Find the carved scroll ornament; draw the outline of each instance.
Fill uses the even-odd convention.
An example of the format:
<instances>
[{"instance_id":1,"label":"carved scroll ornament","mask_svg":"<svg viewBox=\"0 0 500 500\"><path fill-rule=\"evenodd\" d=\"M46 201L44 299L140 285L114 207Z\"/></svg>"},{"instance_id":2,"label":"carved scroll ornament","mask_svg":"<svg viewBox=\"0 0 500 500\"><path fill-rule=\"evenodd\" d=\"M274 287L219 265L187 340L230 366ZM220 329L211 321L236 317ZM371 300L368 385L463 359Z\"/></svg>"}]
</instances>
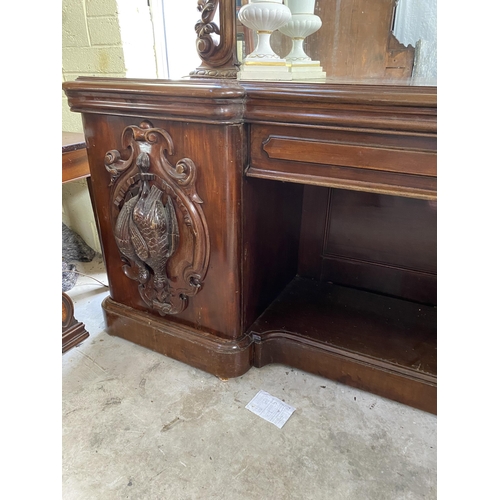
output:
<instances>
[{"instance_id":1,"label":"carved scroll ornament","mask_svg":"<svg viewBox=\"0 0 500 500\"><path fill-rule=\"evenodd\" d=\"M236 78L239 65L236 55L235 40L236 35L235 22L235 0L197 0L198 9L201 14L201 19L194 25L197 36L196 46L198 54L202 61L202 65L191 73L191 77L226 78ZM219 13L220 27L214 21L217 11Z\"/></svg>"},{"instance_id":2,"label":"carved scroll ornament","mask_svg":"<svg viewBox=\"0 0 500 500\"><path fill-rule=\"evenodd\" d=\"M188 298L195 295L201 289L208 265L210 250L209 235L201 200L196 191L196 167L192 160L185 158L178 161L174 168L166 157L174 154L173 138L164 130L155 127L148 121L144 121L138 126L132 125L125 128L122 134L122 145L125 151L111 150L105 156L105 167L111 175L111 215L114 226L114 237L124 263L123 270L128 277L139 282L138 289L142 299L149 307L163 315L180 313L188 306Z\"/></svg>"}]
</instances>

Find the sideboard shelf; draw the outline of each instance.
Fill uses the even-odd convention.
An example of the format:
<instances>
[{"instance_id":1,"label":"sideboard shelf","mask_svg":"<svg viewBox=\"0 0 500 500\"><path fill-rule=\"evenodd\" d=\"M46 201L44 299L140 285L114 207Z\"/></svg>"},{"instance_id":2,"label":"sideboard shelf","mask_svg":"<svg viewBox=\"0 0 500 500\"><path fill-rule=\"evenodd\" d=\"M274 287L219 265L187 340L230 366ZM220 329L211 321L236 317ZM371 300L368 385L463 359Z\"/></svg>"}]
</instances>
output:
<instances>
[{"instance_id":1,"label":"sideboard shelf","mask_svg":"<svg viewBox=\"0 0 500 500\"><path fill-rule=\"evenodd\" d=\"M436 308L431 306L297 276L289 284L278 297L253 324L249 330L255 343L254 364L259 367L272 363L281 363L292 366L403 402L430 412L436 413L435 400L437 381L437 355Z\"/></svg>"}]
</instances>

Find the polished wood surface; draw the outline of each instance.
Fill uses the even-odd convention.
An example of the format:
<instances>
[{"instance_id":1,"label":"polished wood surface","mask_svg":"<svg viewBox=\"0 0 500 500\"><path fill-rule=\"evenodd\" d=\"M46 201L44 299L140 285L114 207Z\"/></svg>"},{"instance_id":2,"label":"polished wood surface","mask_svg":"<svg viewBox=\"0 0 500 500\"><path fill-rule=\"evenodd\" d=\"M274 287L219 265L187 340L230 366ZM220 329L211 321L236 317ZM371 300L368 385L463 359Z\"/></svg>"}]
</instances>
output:
<instances>
[{"instance_id":1,"label":"polished wood surface","mask_svg":"<svg viewBox=\"0 0 500 500\"><path fill-rule=\"evenodd\" d=\"M91 175L86 152L85 137L83 133L63 132L62 135L62 181L63 183L82 178L86 178Z\"/></svg>"},{"instance_id":2,"label":"polished wood surface","mask_svg":"<svg viewBox=\"0 0 500 500\"><path fill-rule=\"evenodd\" d=\"M249 163L246 174L252 177L425 199L435 200L437 191L437 107L436 88L422 87L284 83L254 83L244 82L246 92L245 121L250 124Z\"/></svg>"},{"instance_id":3,"label":"polished wood surface","mask_svg":"<svg viewBox=\"0 0 500 500\"><path fill-rule=\"evenodd\" d=\"M73 82L64 82L64 89L70 103L71 111L86 112L118 116L145 118L162 118L171 121L211 123L233 123L241 120L245 90L234 81L202 80L177 81L154 79L127 79L80 77Z\"/></svg>"},{"instance_id":4,"label":"polished wood surface","mask_svg":"<svg viewBox=\"0 0 500 500\"><path fill-rule=\"evenodd\" d=\"M243 286L243 328L245 332L252 323L279 294L282 290L296 275L300 236L300 225L302 209L303 186L299 184L285 183L248 178L243 180L243 256L242 260Z\"/></svg>"},{"instance_id":5,"label":"polished wood surface","mask_svg":"<svg viewBox=\"0 0 500 500\"><path fill-rule=\"evenodd\" d=\"M157 315L126 306L108 297L103 303L107 331L110 335L115 335L211 373L222 379L234 378L243 374L252 367L253 345L252 338L246 334L234 339L224 339L208 331L177 322L161 320Z\"/></svg>"},{"instance_id":6,"label":"polished wood surface","mask_svg":"<svg viewBox=\"0 0 500 500\"><path fill-rule=\"evenodd\" d=\"M72 110L82 112L90 169L93 195L110 287L110 299L103 305L109 332L225 378L242 374L250 367L272 362L286 363L430 411L436 410L435 233L437 106L434 88L282 83L241 83L217 80L175 82L146 80L84 78L63 84ZM123 272L133 264L121 254L114 235L117 213L110 171L104 166L107 153L116 150L124 162L123 170L136 168L122 143L123 131L146 120L169 135L174 148L164 156L172 166L187 158L196 165L196 193L202 201L210 243L209 263L202 287L182 312L162 315L143 300L134 274ZM139 179L157 179L158 171L148 173L131 170L122 196L133 196L139 188ZM177 221L185 223L181 200L175 198ZM176 282L175 266L166 265L170 281ZM189 247L189 241L180 235L180 255Z\"/></svg>"},{"instance_id":7,"label":"polished wood surface","mask_svg":"<svg viewBox=\"0 0 500 500\"><path fill-rule=\"evenodd\" d=\"M251 126L250 145L250 158L247 176L362 191L366 191L435 200L437 188L435 138L404 135L338 131L325 128L304 128L288 125L259 125Z\"/></svg>"},{"instance_id":8,"label":"polished wood surface","mask_svg":"<svg viewBox=\"0 0 500 500\"><path fill-rule=\"evenodd\" d=\"M289 284L280 296L252 326L251 331L256 344L254 363L259 367L269 363L281 363L293 366L361 388L432 412L436 411L437 362L436 347L436 308L354 289L298 277Z\"/></svg>"},{"instance_id":9,"label":"polished wood surface","mask_svg":"<svg viewBox=\"0 0 500 500\"><path fill-rule=\"evenodd\" d=\"M301 242L301 249L304 254L301 259L300 274L320 280L367 290L436 306L437 274L437 203L432 201L334 189L328 189L308 186L304 202ZM325 213L322 218L317 213Z\"/></svg>"}]
</instances>

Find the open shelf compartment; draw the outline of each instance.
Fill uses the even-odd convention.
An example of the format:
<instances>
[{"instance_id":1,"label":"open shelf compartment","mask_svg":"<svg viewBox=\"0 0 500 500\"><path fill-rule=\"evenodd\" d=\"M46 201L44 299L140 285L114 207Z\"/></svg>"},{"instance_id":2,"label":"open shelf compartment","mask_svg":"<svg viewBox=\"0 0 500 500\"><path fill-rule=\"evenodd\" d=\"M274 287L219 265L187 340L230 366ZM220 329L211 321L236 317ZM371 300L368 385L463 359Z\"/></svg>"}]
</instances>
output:
<instances>
[{"instance_id":1,"label":"open shelf compartment","mask_svg":"<svg viewBox=\"0 0 500 500\"><path fill-rule=\"evenodd\" d=\"M250 330L256 344L253 364L260 367L270 363L283 363L323 376L435 413L437 377L436 322L437 308L430 306L306 278L296 277L254 323Z\"/></svg>"}]
</instances>

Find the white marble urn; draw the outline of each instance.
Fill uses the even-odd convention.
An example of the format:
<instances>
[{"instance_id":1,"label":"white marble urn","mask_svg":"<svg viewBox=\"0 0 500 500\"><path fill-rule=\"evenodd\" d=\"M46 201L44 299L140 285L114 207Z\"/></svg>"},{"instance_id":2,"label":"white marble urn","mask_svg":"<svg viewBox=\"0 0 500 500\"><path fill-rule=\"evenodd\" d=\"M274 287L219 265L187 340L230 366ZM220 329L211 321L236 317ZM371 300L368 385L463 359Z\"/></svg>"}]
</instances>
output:
<instances>
[{"instance_id":1,"label":"white marble urn","mask_svg":"<svg viewBox=\"0 0 500 500\"><path fill-rule=\"evenodd\" d=\"M323 72L319 61L312 61L311 57L306 54L304 50L304 39L317 31L321 28L322 24L320 17L314 14L315 0L285 0L285 4L289 7L292 15L290 20L279 28L279 31L292 39L292 49L286 57L287 62L291 68L291 72L295 74L294 79L313 78L321 78L325 77L325 73Z\"/></svg>"},{"instance_id":2,"label":"white marble urn","mask_svg":"<svg viewBox=\"0 0 500 500\"><path fill-rule=\"evenodd\" d=\"M238 17L242 24L257 33L257 44L255 50L245 58L244 62L254 61L257 62L284 62L272 49L270 43L271 34L285 24L291 19L291 12L289 8L283 4L282 0L250 0L250 3L242 7L239 12Z\"/></svg>"},{"instance_id":3,"label":"white marble urn","mask_svg":"<svg viewBox=\"0 0 500 500\"><path fill-rule=\"evenodd\" d=\"M292 39L293 43L292 49L285 59L290 62L301 63L311 62L311 58L305 53L303 46L305 38L319 30L322 25L322 21L314 12L315 0L285 0L288 4L292 15L290 20L279 28L281 32Z\"/></svg>"}]
</instances>

